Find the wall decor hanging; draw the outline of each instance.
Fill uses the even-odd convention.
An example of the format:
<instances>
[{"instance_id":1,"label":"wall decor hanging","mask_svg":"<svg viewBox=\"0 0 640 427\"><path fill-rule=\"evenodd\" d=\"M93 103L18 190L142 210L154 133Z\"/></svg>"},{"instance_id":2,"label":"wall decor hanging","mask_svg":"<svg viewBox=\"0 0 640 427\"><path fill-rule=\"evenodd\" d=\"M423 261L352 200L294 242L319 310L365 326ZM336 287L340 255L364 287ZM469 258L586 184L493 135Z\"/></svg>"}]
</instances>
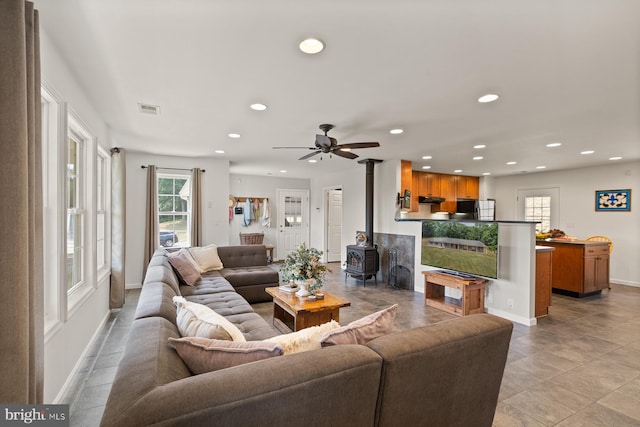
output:
<instances>
[{"instance_id":1,"label":"wall decor hanging","mask_svg":"<svg viewBox=\"0 0 640 427\"><path fill-rule=\"evenodd\" d=\"M622 190L599 190L595 191L595 211L631 211L631 189L624 189Z\"/></svg>"}]
</instances>

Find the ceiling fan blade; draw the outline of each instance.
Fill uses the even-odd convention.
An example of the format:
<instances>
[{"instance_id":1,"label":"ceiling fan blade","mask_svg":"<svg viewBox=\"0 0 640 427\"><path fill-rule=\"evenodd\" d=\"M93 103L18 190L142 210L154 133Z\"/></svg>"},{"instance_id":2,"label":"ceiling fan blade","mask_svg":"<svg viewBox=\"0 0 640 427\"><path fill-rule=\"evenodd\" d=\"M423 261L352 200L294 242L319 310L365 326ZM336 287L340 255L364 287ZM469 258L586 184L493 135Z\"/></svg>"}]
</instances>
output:
<instances>
[{"instance_id":1,"label":"ceiling fan blade","mask_svg":"<svg viewBox=\"0 0 640 427\"><path fill-rule=\"evenodd\" d=\"M314 150L317 148L313 147L301 147L283 146L279 146L277 147L272 147L272 149L305 149Z\"/></svg>"},{"instance_id":2,"label":"ceiling fan blade","mask_svg":"<svg viewBox=\"0 0 640 427\"><path fill-rule=\"evenodd\" d=\"M381 145L377 142L360 142L356 143L351 143L341 144L337 146L340 148L348 148L352 149L367 148L371 148L378 147Z\"/></svg>"},{"instance_id":3,"label":"ceiling fan blade","mask_svg":"<svg viewBox=\"0 0 640 427\"><path fill-rule=\"evenodd\" d=\"M299 158L299 160L305 160L310 158L316 155L322 151L318 150L317 150L312 153L310 153Z\"/></svg>"},{"instance_id":4,"label":"ceiling fan blade","mask_svg":"<svg viewBox=\"0 0 640 427\"><path fill-rule=\"evenodd\" d=\"M339 149L335 149L337 150L332 150L331 152L336 155L339 156L349 159L354 159L358 157L360 157L359 156L355 154L348 151L343 151Z\"/></svg>"},{"instance_id":5,"label":"ceiling fan blade","mask_svg":"<svg viewBox=\"0 0 640 427\"><path fill-rule=\"evenodd\" d=\"M326 147L330 147L331 145L331 138L325 135L322 135L316 134L315 145L319 148Z\"/></svg>"}]
</instances>

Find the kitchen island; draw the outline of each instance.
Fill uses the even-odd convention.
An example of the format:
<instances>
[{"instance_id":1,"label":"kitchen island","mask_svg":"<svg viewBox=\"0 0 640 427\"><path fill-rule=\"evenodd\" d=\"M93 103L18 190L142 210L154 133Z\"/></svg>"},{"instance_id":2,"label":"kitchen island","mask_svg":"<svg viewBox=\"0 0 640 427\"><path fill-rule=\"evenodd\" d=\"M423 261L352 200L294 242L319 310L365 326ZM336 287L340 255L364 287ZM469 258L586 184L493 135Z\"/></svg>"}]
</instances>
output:
<instances>
[{"instance_id":1,"label":"kitchen island","mask_svg":"<svg viewBox=\"0 0 640 427\"><path fill-rule=\"evenodd\" d=\"M536 241L537 245L554 247L555 249L552 255L552 284L553 292L572 296L581 297L597 294L609 287L609 243L607 242L566 239L548 239Z\"/></svg>"}]
</instances>

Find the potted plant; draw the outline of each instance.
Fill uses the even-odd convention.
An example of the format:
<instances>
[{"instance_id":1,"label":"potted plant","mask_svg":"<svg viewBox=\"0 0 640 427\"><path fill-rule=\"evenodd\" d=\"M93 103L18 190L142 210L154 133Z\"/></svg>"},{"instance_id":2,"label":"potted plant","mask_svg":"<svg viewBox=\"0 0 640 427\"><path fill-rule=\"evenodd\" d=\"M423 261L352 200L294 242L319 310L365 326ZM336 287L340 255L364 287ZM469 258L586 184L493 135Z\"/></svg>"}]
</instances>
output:
<instances>
[{"instance_id":1,"label":"potted plant","mask_svg":"<svg viewBox=\"0 0 640 427\"><path fill-rule=\"evenodd\" d=\"M302 243L296 250L287 255L280 269L285 281L294 281L301 289L295 293L299 296L307 296L322 288L327 268L320 260L322 252L314 248L307 248L306 243Z\"/></svg>"}]
</instances>

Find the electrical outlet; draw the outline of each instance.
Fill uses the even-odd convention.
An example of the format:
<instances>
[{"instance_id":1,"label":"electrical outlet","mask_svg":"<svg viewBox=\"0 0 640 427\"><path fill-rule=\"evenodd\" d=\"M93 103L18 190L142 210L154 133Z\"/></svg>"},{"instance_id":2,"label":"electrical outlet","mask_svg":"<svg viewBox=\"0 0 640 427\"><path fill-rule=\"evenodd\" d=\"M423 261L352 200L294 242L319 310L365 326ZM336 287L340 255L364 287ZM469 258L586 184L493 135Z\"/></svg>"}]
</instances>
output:
<instances>
[{"instance_id":1,"label":"electrical outlet","mask_svg":"<svg viewBox=\"0 0 640 427\"><path fill-rule=\"evenodd\" d=\"M508 298L507 300L507 304L508 308L512 309L514 305L514 301L513 298Z\"/></svg>"}]
</instances>

